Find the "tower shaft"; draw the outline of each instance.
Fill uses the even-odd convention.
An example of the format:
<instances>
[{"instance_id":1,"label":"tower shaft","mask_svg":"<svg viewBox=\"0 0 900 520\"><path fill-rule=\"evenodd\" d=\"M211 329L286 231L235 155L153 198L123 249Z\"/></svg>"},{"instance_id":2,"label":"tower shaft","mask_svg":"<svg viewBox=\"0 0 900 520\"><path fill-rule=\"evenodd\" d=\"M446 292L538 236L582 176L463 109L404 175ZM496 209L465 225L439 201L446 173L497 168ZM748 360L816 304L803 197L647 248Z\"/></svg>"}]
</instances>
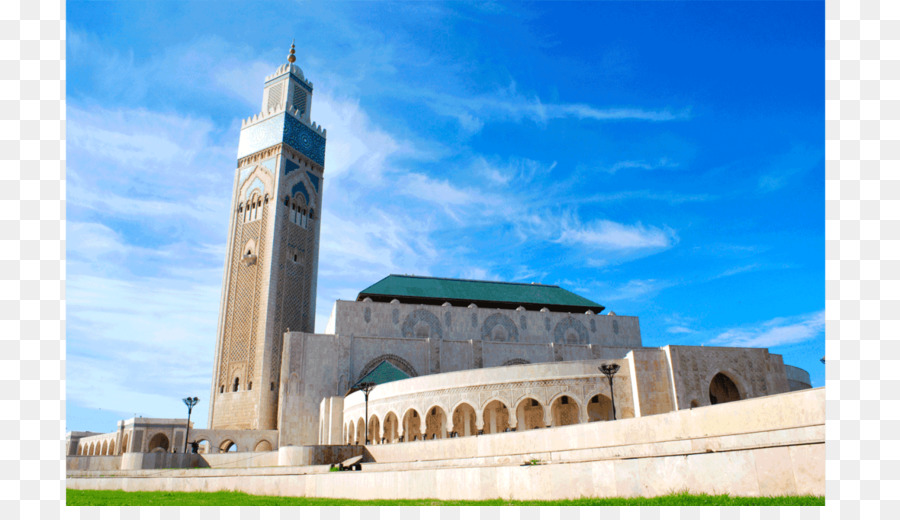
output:
<instances>
[{"instance_id":1,"label":"tower shaft","mask_svg":"<svg viewBox=\"0 0 900 520\"><path fill-rule=\"evenodd\" d=\"M314 332L316 288L326 132L310 120L312 86L297 65L284 64L265 81L261 112L242 123L233 191L210 404L209 427L220 429L275 429L278 402L283 334L286 330Z\"/></svg>"}]
</instances>

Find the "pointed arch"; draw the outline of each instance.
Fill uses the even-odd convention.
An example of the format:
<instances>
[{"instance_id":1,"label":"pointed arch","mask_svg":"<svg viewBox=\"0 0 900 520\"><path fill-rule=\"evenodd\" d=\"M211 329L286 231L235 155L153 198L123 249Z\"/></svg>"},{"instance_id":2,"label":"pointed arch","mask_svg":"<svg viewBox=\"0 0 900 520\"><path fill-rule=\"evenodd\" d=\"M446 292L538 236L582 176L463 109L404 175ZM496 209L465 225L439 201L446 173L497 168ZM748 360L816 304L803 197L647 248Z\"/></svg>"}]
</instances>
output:
<instances>
[{"instance_id":1,"label":"pointed arch","mask_svg":"<svg viewBox=\"0 0 900 520\"><path fill-rule=\"evenodd\" d=\"M711 380L709 386L709 399L711 404L719 404L741 400L742 396L737 384L723 372L718 372Z\"/></svg>"},{"instance_id":2,"label":"pointed arch","mask_svg":"<svg viewBox=\"0 0 900 520\"><path fill-rule=\"evenodd\" d=\"M482 324L481 333L481 339L491 341L518 342L519 335L518 329L513 320L501 313L494 313L487 317Z\"/></svg>"},{"instance_id":3,"label":"pointed arch","mask_svg":"<svg viewBox=\"0 0 900 520\"><path fill-rule=\"evenodd\" d=\"M573 392L560 392L549 400L551 420L551 426L563 426L577 424L584 422L582 414L583 410L581 401L575 397Z\"/></svg>"},{"instance_id":4,"label":"pointed arch","mask_svg":"<svg viewBox=\"0 0 900 520\"><path fill-rule=\"evenodd\" d=\"M148 444L148 452L167 452L169 449L169 441L168 436L164 433L161 432L154 435L150 440Z\"/></svg>"},{"instance_id":5,"label":"pointed arch","mask_svg":"<svg viewBox=\"0 0 900 520\"><path fill-rule=\"evenodd\" d=\"M416 309L408 314L401 327L402 336L406 338L417 337L421 337L417 332L417 326L420 324L428 328L428 337L437 338L442 338L443 332L440 321L434 313L424 309Z\"/></svg>"},{"instance_id":6,"label":"pointed arch","mask_svg":"<svg viewBox=\"0 0 900 520\"><path fill-rule=\"evenodd\" d=\"M300 395L301 386L300 379L297 373L294 372L290 374L287 385L286 392L287 395Z\"/></svg>"},{"instance_id":7,"label":"pointed arch","mask_svg":"<svg viewBox=\"0 0 900 520\"><path fill-rule=\"evenodd\" d=\"M364 367L355 380L357 381L361 379L376 367L383 361L388 361L396 367L404 372L411 377L418 377L418 373L410 362L399 356L392 354L385 354L372 359Z\"/></svg>"},{"instance_id":8,"label":"pointed arch","mask_svg":"<svg viewBox=\"0 0 900 520\"><path fill-rule=\"evenodd\" d=\"M369 417L368 421L369 441L372 444L380 444L382 436L382 422L377 414L373 412Z\"/></svg>"},{"instance_id":9,"label":"pointed arch","mask_svg":"<svg viewBox=\"0 0 900 520\"><path fill-rule=\"evenodd\" d=\"M605 421L614 419L612 412L612 402L609 396L603 393L596 393L589 399L585 407L587 415L587 422Z\"/></svg>"},{"instance_id":10,"label":"pointed arch","mask_svg":"<svg viewBox=\"0 0 900 520\"><path fill-rule=\"evenodd\" d=\"M482 413L484 424L484 432L488 434L502 433L508 430L510 426L510 417L511 411L509 406L500 398L494 397L489 399L487 403L484 404Z\"/></svg>"},{"instance_id":11,"label":"pointed arch","mask_svg":"<svg viewBox=\"0 0 900 520\"><path fill-rule=\"evenodd\" d=\"M589 334L587 328L579 321L572 316L567 316L561 320L554 328L554 342L561 344L589 344Z\"/></svg>"},{"instance_id":12,"label":"pointed arch","mask_svg":"<svg viewBox=\"0 0 900 520\"><path fill-rule=\"evenodd\" d=\"M508 360L501 365L503 366L526 365L531 363L530 361L520 358L515 358Z\"/></svg>"},{"instance_id":13,"label":"pointed arch","mask_svg":"<svg viewBox=\"0 0 900 520\"><path fill-rule=\"evenodd\" d=\"M515 415L516 431L522 431L546 427L545 412L547 405L543 403L538 398L529 395L521 398L517 401L514 410Z\"/></svg>"},{"instance_id":14,"label":"pointed arch","mask_svg":"<svg viewBox=\"0 0 900 520\"><path fill-rule=\"evenodd\" d=\"M446 438L448 434L448 423L449 417L446 411L442 406L436 404L429 407L425 415L425 423L424 434L426 439Z\"/></svg>"},{"instance_id":15,"label":"pointed arch","mask_svg":"<svg viewBox=\"0 0 900 520\"><path fill-rule=\"evenodd\" d=\"M402 419L401 426L403 433L404 441L409 442L415 440L420 440L423 432L423 417L421 412L414 407L408 407L404 413Z\"/></svg>"},{"instance_id":16,"label":"pointed arch","mask_svg":"<svg viewBox=\"0 0 900 520\"><path fill-rule=\"evenodd\" d=\"M393 443L397 442L399 435L399 419L397 414L393 411L390 411L385 414L383 426L383 436L386 443Z\"/></svg>"}]
</instances>

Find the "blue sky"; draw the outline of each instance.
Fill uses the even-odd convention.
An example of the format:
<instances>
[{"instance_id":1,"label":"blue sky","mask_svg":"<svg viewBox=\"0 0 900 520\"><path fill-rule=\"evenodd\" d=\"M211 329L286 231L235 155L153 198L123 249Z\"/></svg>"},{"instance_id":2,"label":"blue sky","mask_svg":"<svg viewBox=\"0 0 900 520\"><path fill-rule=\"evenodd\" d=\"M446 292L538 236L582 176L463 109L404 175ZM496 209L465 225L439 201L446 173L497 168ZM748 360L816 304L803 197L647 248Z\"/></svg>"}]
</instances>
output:
<instances>
[{"instance_id":1,"label":"blue sky","mask_svg":"<svg viewBox=\"0 0 900 520\"><path fill-rule=\"evenodd\" d=\"M814 386L823 386L824 324L824 9L822 2L746 3L327 3L69 3L67 45L67 429L113 431L115 420L134 416L182 417L184 395L198 395L195 424L205 427L231 194L240 121L260 110L263 78L284 62L292 39L296 39L298 64L315 86L311 118L328 129L316 326L321 331L335 299L353 299L360 290L391 273L559 284L622 315L639 315L644 345L688 344L764 347L810 372Z\"/></svg>"}]
</instances>

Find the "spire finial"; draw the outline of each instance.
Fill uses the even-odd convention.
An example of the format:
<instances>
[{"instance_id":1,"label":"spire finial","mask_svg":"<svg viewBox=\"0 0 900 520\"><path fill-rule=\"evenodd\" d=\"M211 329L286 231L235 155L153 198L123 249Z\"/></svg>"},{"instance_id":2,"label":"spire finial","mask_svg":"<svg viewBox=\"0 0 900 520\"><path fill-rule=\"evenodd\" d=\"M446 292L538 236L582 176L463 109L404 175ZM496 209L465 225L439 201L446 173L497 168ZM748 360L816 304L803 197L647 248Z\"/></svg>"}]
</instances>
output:
<instances>
[{"instance_id":1,"label":"spire finial","mask_svg":"<svg viewBox=\"0 0 900 520\"><path fill-rule=\"evenodd\" d=\"M295 48L294 41L292 38L292 43L289 56L287 58L289 63L293 64L296 60L295 53Z\"/></svg>"}]
</instances>

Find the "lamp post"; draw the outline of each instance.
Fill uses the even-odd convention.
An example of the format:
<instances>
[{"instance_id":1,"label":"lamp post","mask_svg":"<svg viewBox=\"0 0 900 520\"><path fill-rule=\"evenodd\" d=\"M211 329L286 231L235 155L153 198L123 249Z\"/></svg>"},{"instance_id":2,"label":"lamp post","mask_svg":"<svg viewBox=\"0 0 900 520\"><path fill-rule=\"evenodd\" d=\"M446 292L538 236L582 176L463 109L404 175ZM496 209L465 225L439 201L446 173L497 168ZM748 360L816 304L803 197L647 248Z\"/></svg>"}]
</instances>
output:
<instances>
[{"instance_id":1,"label":"lamp post","mask_svg":"<svg viewBox=\"0 0 900 520\"><path fill-rule=\"evenodd\" d=\"M361 382L354 386L355 389L363 390L365 398L365 439L364 444L367 445L369 444L368 417L368 402L369 394L376 385L374 382L369 381L365 382Z\"/></svg>"},{"instance_id":2,"label":"lamp post","mask_svg":"<svg viewBox=\"0 0 900 520\"><path fill-rule=\"evenodd\" d=\"M616 413L614 396L613 377L618 371L621 367L617 364L604 364L599 367L600 372L604 374L608 378L610 386L610 392L612 400L612 404L613 420L616 420Z\"/></svg>"},{"instance_id":3,"label":"lamp post","mask_svg":"<svg viewBox=\"0 0 900 520\"><path fill-rule=\"evenodd\" d=\"M187 397L182 399L188 408L189 412L188 414L187 429L185 437L184 453L187 453L187 449L188 441L190 426L190 418L193 407L198 403L199 399L196 397Z\"/></svg>"}]
</instances>

